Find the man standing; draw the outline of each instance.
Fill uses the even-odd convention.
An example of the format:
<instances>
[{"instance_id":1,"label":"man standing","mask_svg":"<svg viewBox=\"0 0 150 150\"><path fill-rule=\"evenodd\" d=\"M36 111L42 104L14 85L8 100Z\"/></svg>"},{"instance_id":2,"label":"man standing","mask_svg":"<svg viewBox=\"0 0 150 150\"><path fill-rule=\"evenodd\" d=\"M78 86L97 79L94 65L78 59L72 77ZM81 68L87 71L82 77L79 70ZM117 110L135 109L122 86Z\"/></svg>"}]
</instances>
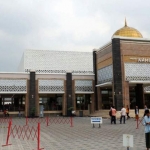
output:
<instances>
[{"instance_id":1,"label":"man standing","mask_svg":"<svg viewBox=\"0 0 150 150\"><path fill-rule=\"evenodd\" d=\"M124 107L124 105L121 110L121 111L120 124L122 124L122 117L123 119L124 125L125 123L126 110Z\"/></svg>"},{"instance_id":2,"label":"man standing","mask_svg":"<svg viewBox=\"0 0 150 150\"><path fill-rule=\"evenodd\" d=\"M112 106L111 111L111 115L112 113L111 118L111 125L113 121L115 125L116 123L116 110L114 106Z\"/></svg>"},{"instance_id":3,"label":"man standing","mask_svg":"<svg viewBox=\"0 0 150 150\"><path fill-rule=\"evenodd\" d=\"M139 120L139 109L137 105L135 108L135 122L138 118Z\"/></svg>"}]
</instances>

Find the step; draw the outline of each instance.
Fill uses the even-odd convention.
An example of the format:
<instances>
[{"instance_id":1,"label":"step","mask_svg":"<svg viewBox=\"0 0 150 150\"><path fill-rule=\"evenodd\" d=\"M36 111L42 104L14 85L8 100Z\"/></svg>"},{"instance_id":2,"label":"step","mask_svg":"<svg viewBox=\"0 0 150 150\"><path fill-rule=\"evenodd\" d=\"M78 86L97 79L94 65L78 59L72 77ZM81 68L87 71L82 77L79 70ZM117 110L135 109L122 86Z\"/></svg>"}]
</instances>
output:
<instances>
[{"instance_id":1,"label":"step","mask_svg":"<svg viewBox=\"0 0 150 150\"><path fill-rule=\"evenodd\" d=\"M110 110L98 110L100 111L96 111L89 116L93 117L99 117L110 118L109 113ZM134 118L135 116L135 110L133 109L131 109L129 113L129 116ZM142 118L144 114L144 109L140 109L139 112L139 117ZM119 118L120 118L120 111L117 111L116 117Z\"/></svg>"}]
</instances>

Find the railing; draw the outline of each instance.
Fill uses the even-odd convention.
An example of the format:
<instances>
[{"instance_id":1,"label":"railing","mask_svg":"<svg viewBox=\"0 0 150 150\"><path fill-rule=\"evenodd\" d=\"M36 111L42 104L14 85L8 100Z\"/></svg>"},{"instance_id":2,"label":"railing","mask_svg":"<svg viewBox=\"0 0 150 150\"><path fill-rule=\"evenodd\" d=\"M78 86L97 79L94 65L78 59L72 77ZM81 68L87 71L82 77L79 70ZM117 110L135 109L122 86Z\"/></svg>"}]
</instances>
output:
<instances>
[{"instance_id":1,"label":"railing","mask_svg":"<svg viewBox=\"0 0 150 150\"><path fill-rule=\"evenodd\" d=\"M138 118L136 120L136 129L139 129L139 126L140 124L144 126L143 121L144 117L140 118L142 119Z\"/></svg>"},{"instance_id":2,"label":"railing","mask_svg":"<svg viewBox=\"0 0 150 150\"><path fill-rule=\"evenodd\" d=\"M7 128L8 127L8 123L11 121L12 123L12 118L7 117L9 118L5 117L7 118L2 117L4 118L0 118L0 126L1 128L5 128L6 127Z\"/></svg>"},{"instance_id":3,"label":"railing","mask_svg":"<svg viewBox=\"0 0 150 150\"><path fill-rule=\"evenodd\" d=\"M26 126L30 123L43 123L47 125L45 126L48 126L52 124L70 124L70 127L73 127L73 118L71 117L52 117L38 118L27 118L26 116Z\"/></svg>"},{"instance_id":4,"label":"railing","mask_svg":"<svg viewBox=\"0 0 150 150\"><path fill-rule=\"evenodd\" d=\"M12 126L12 122L10 121L8 125L8 129L7 133L6 144L1 146L6 146L11 145L13 144L9 144L9 139L11 135L13 138L24 139L22 140L26 139L29 140L29 139L33 140L36 139L37 141L37 150L41 150L45 148L40 148L40 124L39 122L36 128L32 126L33 127L25 126L18 126L16 125Z\"/></svg>"}]
</instances>

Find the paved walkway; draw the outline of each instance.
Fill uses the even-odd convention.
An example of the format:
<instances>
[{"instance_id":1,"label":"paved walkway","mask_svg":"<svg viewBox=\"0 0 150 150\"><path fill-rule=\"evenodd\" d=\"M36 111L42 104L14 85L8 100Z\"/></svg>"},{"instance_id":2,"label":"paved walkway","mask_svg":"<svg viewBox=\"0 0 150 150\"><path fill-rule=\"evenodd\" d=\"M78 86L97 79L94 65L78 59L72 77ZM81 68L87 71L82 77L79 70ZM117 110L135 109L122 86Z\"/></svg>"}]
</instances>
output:
<instances>
[{"instance_id":1,"label":"paved walkway","mask_svg":"<svg viewBox=\"0 0 150 150\"><path fill-rule=\"evenodd\" d=\"M90 118L88 117L75 117L73 120L73 126L75 127L70 127L70 125L66 124L53 124L47 127L46 126L45 124L41 124L41 145L40 147L45 149L46 150L124 150L128 149L122 146L123 140L123 134L132 134L134 137L134 148L130 148L130 150L145 150L144 128L141 124L139 128L140 129L136 129L136 121L133 120L135 119L130 119L126 121L126 124L119 124L119 123L118 119L116 125L111 125L109 119L104 119L101 128L100 127L99 129L97 124L95 128L92 128L92 126L90 123ZM2 147L1 145L5 144L7 132L7 128L3 128L7 125L5 124L0 124L0 146L0 150L37 150L37 141L27 140L20 139L11 137L9 142L13 144L11 145L6 147ZM22 126L25 125L25 119L14 118L13 121L13 125L17 124ZM32 126L36 127L38 125L34 124L30 124L30 126Z\"/></svg>"}]
</instances>

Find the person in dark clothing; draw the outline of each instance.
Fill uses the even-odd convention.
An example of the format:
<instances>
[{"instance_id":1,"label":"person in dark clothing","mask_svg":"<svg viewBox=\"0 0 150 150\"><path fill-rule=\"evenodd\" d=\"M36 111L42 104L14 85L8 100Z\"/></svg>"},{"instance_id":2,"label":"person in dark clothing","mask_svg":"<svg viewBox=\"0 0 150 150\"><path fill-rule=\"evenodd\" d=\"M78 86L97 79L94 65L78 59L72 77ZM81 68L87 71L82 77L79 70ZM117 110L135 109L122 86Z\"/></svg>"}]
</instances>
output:
<instances>
[{"instance_id":1,"label":"person in dark clothing","mask_svg":"<svg viewBox=\"0 0 150 150\"><path fill-rule=\"evenodd\" d=\"M127 104L126 109L127 120L128 119L130 118L129 113L129 106Z\"/></svg>"}]
</instances>

